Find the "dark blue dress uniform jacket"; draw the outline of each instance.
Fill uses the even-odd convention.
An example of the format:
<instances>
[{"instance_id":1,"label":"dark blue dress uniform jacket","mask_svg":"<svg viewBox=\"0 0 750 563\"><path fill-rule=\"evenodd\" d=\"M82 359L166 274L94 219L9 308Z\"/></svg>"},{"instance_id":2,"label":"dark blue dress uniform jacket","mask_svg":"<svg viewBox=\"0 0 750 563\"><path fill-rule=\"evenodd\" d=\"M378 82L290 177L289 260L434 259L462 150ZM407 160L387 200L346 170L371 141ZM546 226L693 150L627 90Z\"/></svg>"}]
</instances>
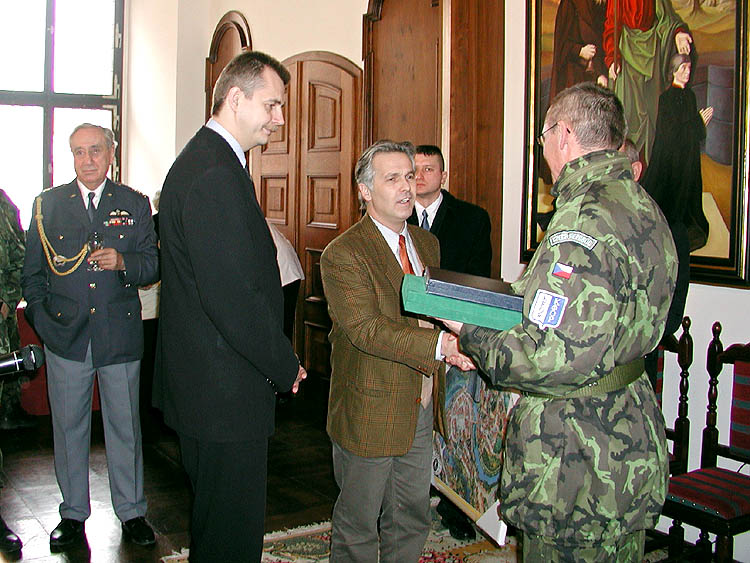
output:
<instances>
[{"instance_id":1,"label":"dark blue dress uniform jacket","mask_svg":"<svg viewBox=\"0 0 750 563\"><path fill-rule=\"evenodd\" d=\"M74 257L87 242L91 234L96 231L103 235L103 246L116 249L123 255L126 271L88 271L86 260L70 275L58 276L50 270L42 247L36 217L37 203L35 199L27 241L26 255L22 277L23 293L27 303L26 315L44 343L55 354L74 361L84 361L89 341L92 347L93 363L96 367L141 359L143 352L143 332L137 287L158 281L158 251L148 198L133 189L107 180L93 222L89 220L76 180L70 183L45 190L37 197L42 199L43 228L47 238L58 255ZM72 263L56 267L60 272L69 270Z\"/></svg>"}]
</instances>

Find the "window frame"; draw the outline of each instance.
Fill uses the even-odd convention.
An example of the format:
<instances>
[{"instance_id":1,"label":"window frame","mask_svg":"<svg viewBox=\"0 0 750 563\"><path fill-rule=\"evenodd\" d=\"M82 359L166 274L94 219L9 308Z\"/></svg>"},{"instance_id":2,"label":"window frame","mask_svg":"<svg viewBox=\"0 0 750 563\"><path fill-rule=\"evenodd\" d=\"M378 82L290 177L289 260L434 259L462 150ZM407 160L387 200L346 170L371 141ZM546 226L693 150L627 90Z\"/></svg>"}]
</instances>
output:
<instances>
[{"instance_id":1,"label":"window frame","mask_svg":"<svg viewBox=\"0 0 750 563\"><path fill-rule=\"evenodd\" d=\"M0 105L30 106L41 107L43 112L43 142L41 166L44 187L52 187L54 166L53 157L54 109L59 108L104 109L112 112L112 129L116 143L115 156L111 171L111 180L119 182L121 177L122 97L123 73L123 50L124 0L114 0L115 9L112 90L112 94L107 95L58 93L53 91L54 53L55 0L46 0L45 54L44 67L44 89L40 92L9 90L0 90Z\"/></svg>"}]
</instances>

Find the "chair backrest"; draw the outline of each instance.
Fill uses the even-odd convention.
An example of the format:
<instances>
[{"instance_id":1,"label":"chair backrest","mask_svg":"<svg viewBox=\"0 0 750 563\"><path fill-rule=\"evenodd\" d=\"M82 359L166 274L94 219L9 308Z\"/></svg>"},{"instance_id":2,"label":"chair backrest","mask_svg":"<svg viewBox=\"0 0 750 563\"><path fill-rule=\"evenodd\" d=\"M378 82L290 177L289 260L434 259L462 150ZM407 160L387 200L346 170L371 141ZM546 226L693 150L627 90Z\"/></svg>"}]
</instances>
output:
<instances>
[{"instance_id":1,"label":"chair backrest","mask_svg":"<svg viewBox=\"0 0 750 563\"><path fill-rule=\"evenodd\" d=\"M646 356L646 371L649 375L657 399L661 408L664 391L664 368L665 360L675 354L680 368L679 399L677 410L677 416L672 427L667 427L667 439L673 443L669 457L669 474L674 475L686 472L688 459L688 447L690 443L690 421L688 417L688 370L693 362L693 338L690 334L690 318L685 316L682 320L682 334L679 340L672 334L664 336L655 351Z\"/></svg>"},{"instance_id":2,"label":"chair backrest","mask_svg":"<svg viewBox=\"0 0 750 563\"><path fill-rule=\"evenodd\" d=\"M719 456L750 464L750 344L736 344L724 351L720 338L722 328L720 322L715 322L712 327L713 338L709 345L707 355L707 370L709 374L708 406L703 438L701 461L701 468L716 467ZM718 397L718 377L725 363L733 365L732 405L730 412L730 428L728 445L719 443L719 433L716 427L716 420Z\"/></svg>"},{"instance_id":3,"label":"chair backrest","mask_svg":"<svg viewBox=\"0 0 750 563\"><path fill-rule=\"evenodd\" d=\"M663 338L657 349L657 354L655 378L652 382L656 396L660 406L662 405L663 393L664 365L666 352L677 354L677 362L681 369L680 375L679 392L678 415L672 428L667 428L667 438L674 443L670 458L670 474L679 474L687 471L690 425L688 414L689 369L693 361L693 339L689 332L691 324L690 318L685 316L682 321L683 330L679 340L673 335L668 335Z\"/></svg>"}]
</instances>

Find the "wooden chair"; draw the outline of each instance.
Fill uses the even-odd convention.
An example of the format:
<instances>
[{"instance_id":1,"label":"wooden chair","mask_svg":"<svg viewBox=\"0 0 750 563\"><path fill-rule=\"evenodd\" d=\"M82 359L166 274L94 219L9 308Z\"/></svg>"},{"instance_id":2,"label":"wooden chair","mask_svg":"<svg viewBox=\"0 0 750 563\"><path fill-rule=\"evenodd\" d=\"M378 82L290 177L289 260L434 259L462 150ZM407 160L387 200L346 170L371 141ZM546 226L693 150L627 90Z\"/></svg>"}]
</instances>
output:
<instances>
[{"instance_id":1,"label":"wooden chair","mask_svg":"<svg viewBox=\"0 0 750 563\"><path fill-rule=\"evenodd\" d=\"M708 538L709 533L716 534L716 560L720 562L732 561L734 535L750 530L750 476L738 472L717 467L717 459L721 457L744 463L750 463L750 434L747 426L750 420L750 345L736 345L724 352L720 339L721 325L717 322L712 326L713 338L708 348L707 367L709 376L708 406L705 427L703 431L700 469L677 475L671 477L663 514L673 519L673 525L670 529L670 558L679 556L684 540L683 522L701 530L697 546L706 560L710 558L711 544ZM718 377L725 362L734 365L731 417L731 428L729 434L729 445L719 444L719 432L716 427L718 388Z\"/></svg>"},{"instance_id":2,"label":"wooden chair","mask_svg":"<svg viewBox=\"0 0 750 563\"><path fill-rule=\"evenodd\" d=\"M688 414L689 369L693 361L693 339L689 332L691 324L690 318L685 316L682 321L683 330L679 340L673 335L665 336L659 344L657 362L656 378L654 384L655 393L660 406L662 405L664 365L665 352L677 354L677 362L681 369L680 375L679 392L678 415L674 422L673 427L666 429L667 439L672 442L672 448L669 454L669 469L670 475L687 472L690 425Z\"/></svg>"},{"instance_id":3,"label":"wooden chair","mask_svg":"<svg viewBox=\"0 0 750 563\"><path fill-rule=\"evenodd\" d=\"M690 425L688 410L689 369L693 361L693 339L689 332L691 324L690 318L685 316L682 321L682 333L679 340L673 335L664 336L656 350L655 371L650 376L659 405L662 406L663 394L665 357L671 359L673 354L677 354L677 362L681 369L680 373L678 415L672 427L666 427L666 435L671 444L669 455L669 472L671 476L687 472ZM648 530L645 549L646 553L669 546L669 538L665 533L655 530Z\"/></svg>"}]
</instances>

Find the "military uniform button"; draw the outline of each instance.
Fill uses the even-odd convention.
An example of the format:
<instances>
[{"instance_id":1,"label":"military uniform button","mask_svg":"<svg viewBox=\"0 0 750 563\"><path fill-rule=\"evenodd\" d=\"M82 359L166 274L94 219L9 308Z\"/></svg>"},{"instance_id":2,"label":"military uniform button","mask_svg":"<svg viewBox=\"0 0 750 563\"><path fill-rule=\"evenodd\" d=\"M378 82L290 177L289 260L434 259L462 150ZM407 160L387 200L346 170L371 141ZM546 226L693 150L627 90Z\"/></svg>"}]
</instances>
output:
<instances>
[{"instance_id":1,"label":"military uniform button","mask_svg":"<svg viewBox=\"0 0 750 563\"><path fill-rule=\"evenodd\" d=\"M61 234L58 236L59 240L63 240L64 239L64 235Z\"/></svg>"},{"instance_id":2,"label":"military uniform button","mask_svg":"<svg viewBox=\"0 0 750 563\"><path fill-rule=\"evenodd\" d=\"M125 235L121 233L120 233L118 237L120 239L124 239L125 237Z\"/></svg>"},{"instance_id":3,"label":"military uniform button","mask_svg":"<svg viewBox=\"0 0 750 563\"><path fill-rule=\"evenodd\" d=\"M89 283L89 288L92 289L96 289L96 283L92 282L93 283Z\"/></svg>"},{"instance_id":4,"label":"military uniform button","mask_svg":"<svg viewBox=\"0 0 750 563\"><path fill-rule=\"evenodd\" d=\"M95 306L94 308L93 306L90 310L91 315L92 314L95 314L96 310Z\"/></svg>"},{"instance_id":5,"label":"military uniform button","mask_svg":"<svg viewBox=\"0 0 750 563\"><path fill-rule=\"evenodd\" d=\"M56 315L59 319L62 315L62 313L58 311L56 314Z\"/></svg>"}]
</instances>

